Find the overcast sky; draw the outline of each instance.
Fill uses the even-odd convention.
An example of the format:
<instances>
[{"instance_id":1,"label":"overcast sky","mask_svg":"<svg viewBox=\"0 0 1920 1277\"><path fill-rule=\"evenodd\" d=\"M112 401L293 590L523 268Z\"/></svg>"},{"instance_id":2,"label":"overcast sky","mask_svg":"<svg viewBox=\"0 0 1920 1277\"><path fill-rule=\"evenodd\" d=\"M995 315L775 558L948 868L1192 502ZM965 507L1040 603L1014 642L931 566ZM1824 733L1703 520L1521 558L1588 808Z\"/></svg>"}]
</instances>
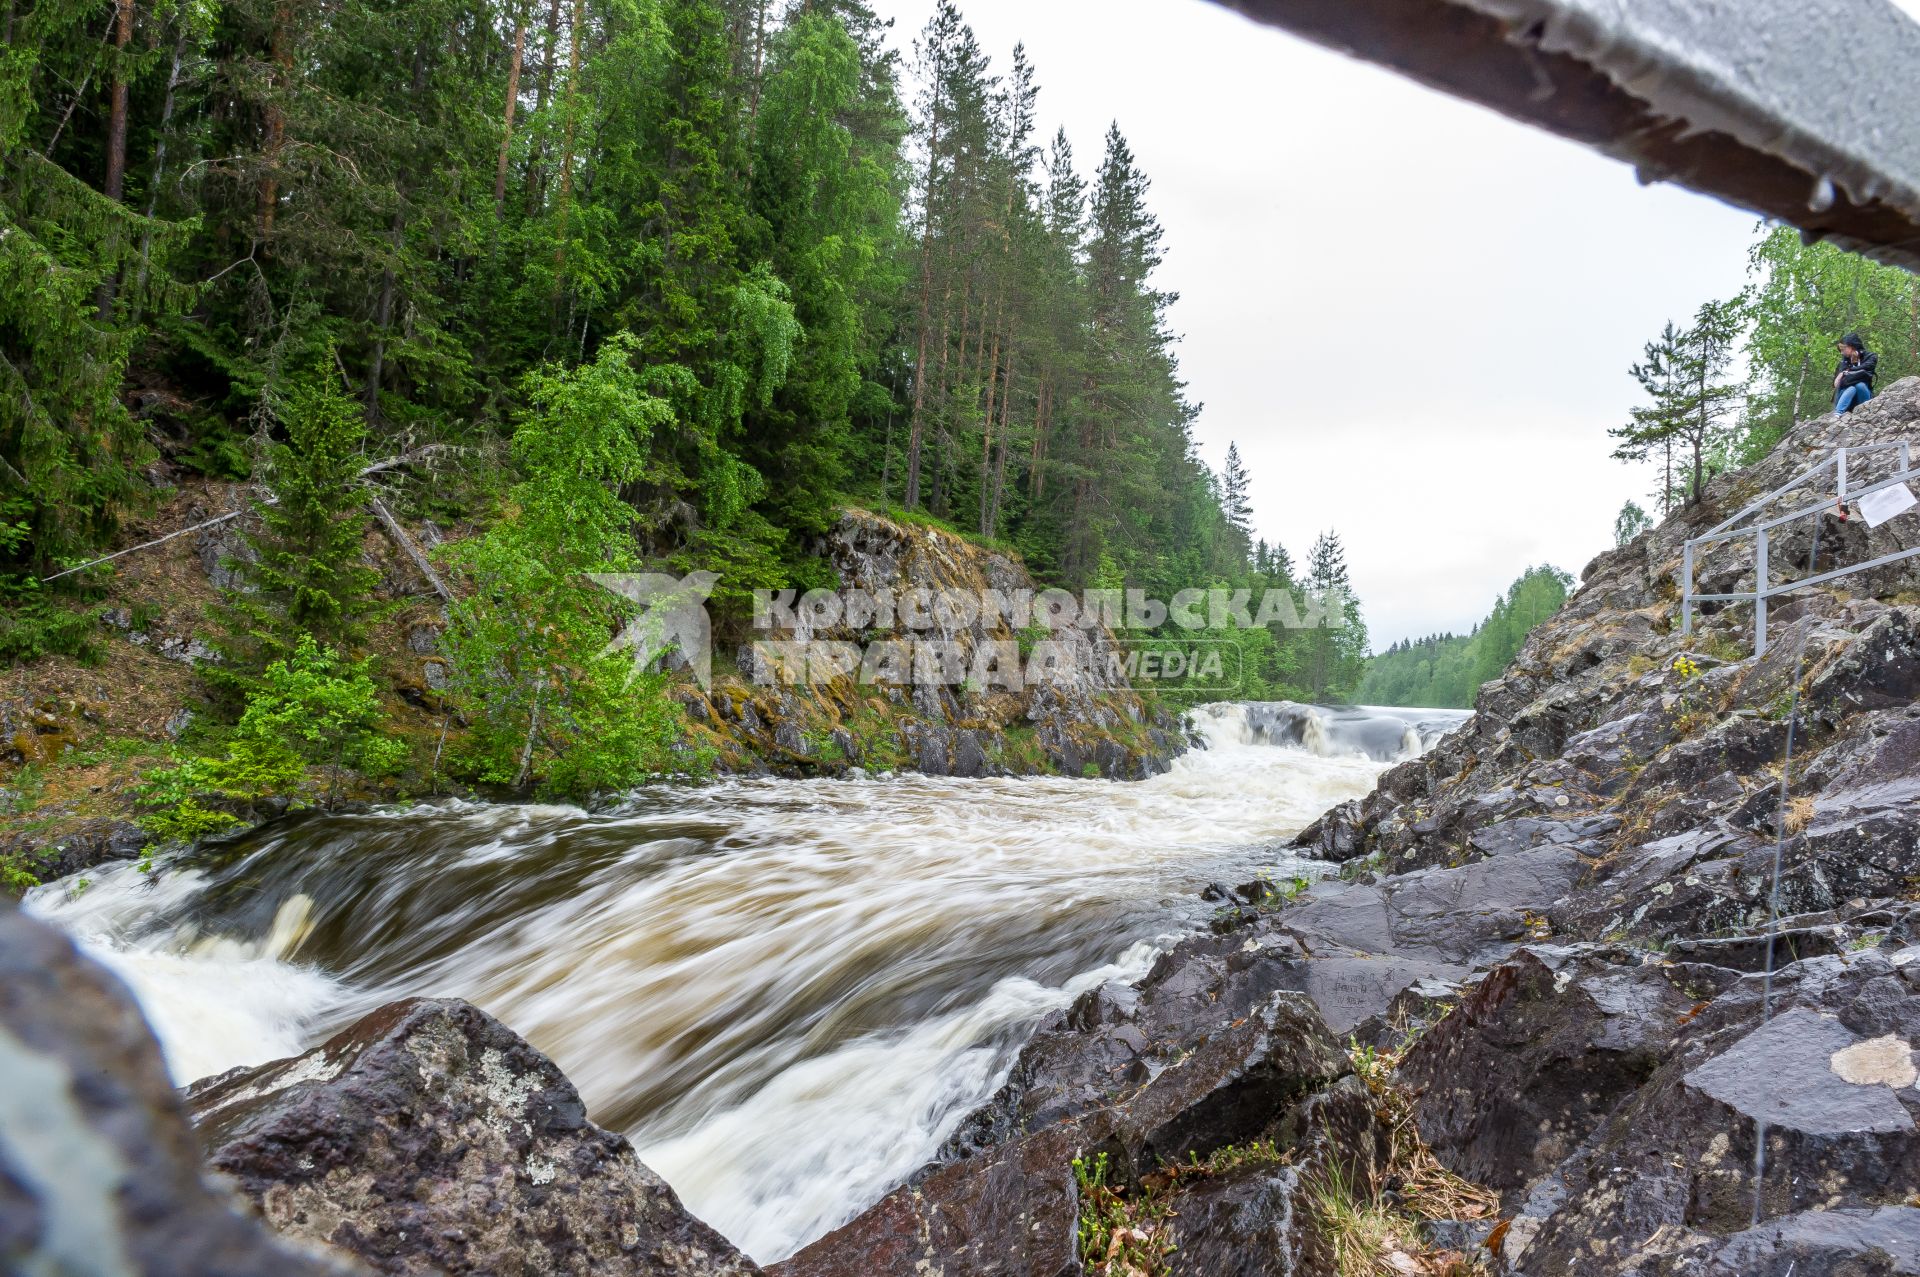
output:
<instances>
[{"instance_id":1,"label":"overcast sky","mask_svg":"<svg viewBox=\"0 0 1920 1277\"><path fill-rule=\"evenodd\" d=\"M1623 422L1638 390L1626 371L1659 327L1741 287L1757 218L1673 186L1640 187L1628 166L1195 0L962 0L962 10L1001 71L1020 40L1038 67L1042 130L1065 125L1084 174L1095 168L1108 122L1117 119L1153 184L1149 201L1167 230L1162 286L1182 294L1171 315L1191 396L1205 405L1195 429L1203 455L1217 471L1232 440L1251 471L1257 533L1283 543L1299 563L1321 529L1340 532L1376 648L1408 636L1469 628L1526 566L1547 561L1575 573L1610 543L1613 518L1629 497L1646 503L1649 475L1609 459L1608 427ZM906 51L931 12L934 0L873 0Z\"/></svg>"}]
</instances>

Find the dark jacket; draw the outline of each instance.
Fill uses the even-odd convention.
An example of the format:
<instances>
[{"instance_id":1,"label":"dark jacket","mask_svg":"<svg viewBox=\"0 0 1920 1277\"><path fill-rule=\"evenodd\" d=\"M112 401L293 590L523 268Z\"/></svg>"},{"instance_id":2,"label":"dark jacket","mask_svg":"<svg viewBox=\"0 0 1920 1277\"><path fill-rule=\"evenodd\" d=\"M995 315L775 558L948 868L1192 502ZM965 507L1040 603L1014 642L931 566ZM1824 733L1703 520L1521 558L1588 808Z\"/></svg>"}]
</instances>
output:
<instances>
[{"instance_id":1,"label":"dark jacket","mask_svg":"<svg viewBox=\"0 0 1920 1277\"><path fill-rule=\"evenodd\" d=\"M1843 390L1857 384L1865 383L1871 390L1877 373L1877 355L1870 351L1863 350L1858 358L1851 360L1842 356L1836 371L1840 379L1837 389Z\"/></svg>"}]
</instances>

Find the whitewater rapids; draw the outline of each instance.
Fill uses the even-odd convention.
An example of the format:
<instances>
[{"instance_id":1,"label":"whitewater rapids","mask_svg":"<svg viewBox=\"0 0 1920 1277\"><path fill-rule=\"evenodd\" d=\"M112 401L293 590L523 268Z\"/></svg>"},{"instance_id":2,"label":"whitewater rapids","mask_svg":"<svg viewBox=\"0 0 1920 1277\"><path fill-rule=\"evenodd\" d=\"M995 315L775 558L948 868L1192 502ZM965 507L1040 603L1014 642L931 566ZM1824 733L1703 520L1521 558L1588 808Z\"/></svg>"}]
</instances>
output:
<instances>
[{"instance_id":1,"label":"whitewater rapids","mask_svg":"<svg viewBox=\"0 0 1920 1277\"><path fill-rule=\"evenodd\" d=\"M1192 723L1203 745L1144 783L1047 778L741 779L639 790L609 809L454 802L279 823L145 877L128 861L34 890L27 903L119 973L139 997L179 1082L300 1052L378 1004L408 995L466 997L530 1039L578 1084L596 1121L624 1132L692 1209L762 1263L779 1259L857 1213L924 1162L963 1116L993 1093L1037 1020L1105 981L1139 979L1159 949L1207 916L1193 892L1207 881L1318 873L1279 845L1329 806L1367 792L1383 768L1430 745L1464 714L1237 704L1201 707Z\"/></svg>"}]
</instances>

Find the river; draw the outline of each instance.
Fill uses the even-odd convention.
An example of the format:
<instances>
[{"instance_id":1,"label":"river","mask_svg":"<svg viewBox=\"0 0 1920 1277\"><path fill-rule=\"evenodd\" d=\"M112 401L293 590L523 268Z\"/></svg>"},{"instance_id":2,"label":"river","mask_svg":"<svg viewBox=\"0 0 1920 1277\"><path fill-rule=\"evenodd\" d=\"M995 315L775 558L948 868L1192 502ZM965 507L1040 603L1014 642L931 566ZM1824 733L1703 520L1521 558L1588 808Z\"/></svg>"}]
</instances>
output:
<instances>
[{"instance_id":1,"label":"river","mask_svg":"<svg viewBox=\"0 0 1920 1277\"><path fill-rule=\"evenodd\" d=\"M1312 711L1292 705L1215 705L1194 716L1204 744L1151 780L881 778L741 779L640 789L605 807L448 802L278 822L144 876L128 861L35 889L26 906L64 929L129 983L158 1033L177 1081L298 1053L378 1004L411 994L466 997L530 1039L578 1084L596 1121L624 1132L693 1210L763 1263L780 1258L860 1211L928 1158L954 1125L995 1090L1035 1022L1092 986L1142 976L1158 949L1203 922L1211 908L1194 895L1207 881L1319 873L1280 844L1332 804L1365 793L1385 766L1431 743L1465 716L1452 711Z\"/></svg>"}]
</instances>

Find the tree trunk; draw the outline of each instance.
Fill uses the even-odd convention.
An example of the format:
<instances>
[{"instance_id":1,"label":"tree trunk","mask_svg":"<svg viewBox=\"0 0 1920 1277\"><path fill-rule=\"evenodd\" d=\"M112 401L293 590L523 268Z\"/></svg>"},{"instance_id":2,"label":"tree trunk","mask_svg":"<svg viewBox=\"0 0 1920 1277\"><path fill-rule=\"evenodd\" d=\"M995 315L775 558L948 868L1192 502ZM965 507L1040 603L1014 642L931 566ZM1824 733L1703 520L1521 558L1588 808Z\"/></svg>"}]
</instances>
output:
<instances>
[{"instance_id":1,"label":"tree trunk","mask_svg":"<svg viewBox=\"0 0 1920 1277\"><path fill-rule=\"evenodd\" d=\"M933 216L933 198L937 165L937 149L940 121L937 104L931 116L927 183L923 203L920 300L918 311L917 353L914 368L914 395L909 430L903 507L911 511L919 503L925 424L925 390L931 322Z\"/></svg>"},{"instance_id":2,"label":"tree trunk","mask_svg":"<svg viewBox=\"0 0 1920 1277\"><path fill-rule=\"evenodd\" d=\"M560 0L550 0L544 43L541 81L537 91L536 112L544 111L550 99L553 85L553 74L558 52L558 36L560 21Z\"/></svg>"},{"instance_id":3,"label":"tree trunk","mask_svg":"<svg viewBox=\"0 0 1920 1277\"><path fill-rule=\"evenodd\" d=\"M995 436L994 416L999 375L1000 334L996 326L993 333L991 348L985 364L987 377L985 406L982 421L982 445L979 480L979 528L983 536L989 535L988 522L990 505L991 457Z\"/></svg>"},{"instance_id":4,"label":"tree trunk","mask_svg":"<svg viewBox=\"0 0 1920 1277\"><path fill-rule=\"evenodd\" d=\"M279 97L289 89L292 68L291 27L293 17L291 0L281 0L276 6L271 41L271 58L277 70L269 76L269 96L266 108L266 145L264 151L264 174L258 190L257 237L262 246L269 243L273 234L278 199L277 172L285 137L285 113Z\"/></svg>"},{"instance_id":5,"label":"tree trunk","mask_svg":"<svg viewBox=\"0 0 1920 1277\"><path fill-rule=\"evenodd\" d=\"M391 327L397 283L397 265L402 252L406 185L397 179L395 187L395 205L388 231L390 258L383 270L375 317L376 333L363 398L369 422L379 420L379 392L383 377L386 339ZM410 88L410 98L417 108L426 87L427 68L425 46L423 42L416 46Z\"/></svg>"},{"instance_id":6,"label":"tree trunk","mask_svg":"<svg viewBox=\"0 0 1920 1277\"><path fill-rule=\"evenodd\" d=\"M103 192L110 200L121 202L124 194L128 104L128 85L126 73L126 56L132 34L133 0L116 0L114 39L113 72L109 95L110 106L106 145L106 165ZM95 301L98 316L104 322L110 317L120 278L117 273L97 286Z\"/></svg>"},{"instance_id":7,"label":"tree trunk","mask_svg":"<svg viewBox=\"0 0 1920 1277\"><path fill-rule=\"evenodd\" d=\"M128 103L128 85L126 73L126 52L131 41L133 20L133 0L116 0L116 10L114 70L111 84L104 192L109 199L119 202L123 198L125 176Z\"/></svg>"},{"instance_id":8,"label":"tree trunk","mask_svg":"<svg viewBox=\"0 0 1920 1277\"><path fill-rule=\"evenodd\" d=\"M526 30L524 18L517 16L505 97L503 131L495 175L494 200L496 218L502 216L523 58Z\"/></svg>"},{"instance_id":9,"label":"tree trunk","mask_svg":"<svg viewBox=\"0 0 1920 1277\"><path fill-rule=\"evenodd\" d=\"M996 536L1005 488L1006 471L1009 452L1011 417L1015 368L1015 363L1010 353L1001 394L1001 415L992 480L992 492L984 534L989 538Z\"/></svg>"},{"instance_id":10,"label":"tree trunk","mask_svg":"<svg viewBox=\"0 0 1920 1277\"><path fill-rule=\"evenodd\" d=\"M1052 381L1050 376L1043 379L1036 396L1035 409L1035 425L1029 460L1029 501L1037 505L1044 493L1044 466L1046 455L1046 445L1051 426L1052 396Z\"/></svg>"},{"instance_id":11,"label":"tree trunk","mask_svg":"<svg viewBox=\"0 0 1920 1277\"><path fill-rule=\"evenodd\" d=\"M157 212L157 201L165 170L169 132L177 101L177 89L180 82L188 36L188 24L176 17L177 32L167 87L163 101L145 210L147 225L143 226L139 268L135 293L137 307L150 270L152 235L151 223Z\"/></svg>"},{"instance_id":12,"label":"tree trunk","mask_svg":"<svg viewBox=\"0 0 1920 1277\"><path fill-rule=\"evenodd\" d=\"M558 232L555 253L556 276L555 281L556 301L564 284L564 274L573 180L573 158L576 124L577 86L580 56L580 38L583 19L584 0L574 0L569 35L569 76L566 88L565 119L559 202Z\"/></svg>"}]
</instances>

